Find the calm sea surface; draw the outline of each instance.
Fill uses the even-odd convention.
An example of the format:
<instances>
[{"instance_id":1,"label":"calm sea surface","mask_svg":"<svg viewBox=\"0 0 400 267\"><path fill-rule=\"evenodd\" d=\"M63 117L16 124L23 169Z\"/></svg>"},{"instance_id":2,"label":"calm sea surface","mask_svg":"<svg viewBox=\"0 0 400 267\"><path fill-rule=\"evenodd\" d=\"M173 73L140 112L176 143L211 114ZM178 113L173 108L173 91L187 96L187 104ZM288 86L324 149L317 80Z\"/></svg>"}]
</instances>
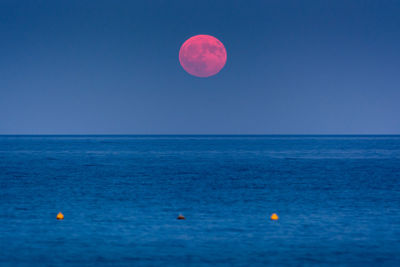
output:
<instances>
[{"instance_id":1,"label":"calm sea surface","mask_svg":"<svg viewBox=\"0 0 400 267\"><path fill-rule=\"evenodd\" d=\"M400 265L400 136L0 136L0 265L149 265L304 265L339 264L360 265ZM56 221L56 215L60 210L65 216L64 221ZM268 218L273 212L279 215L279 221L272 221ZM175 219L180 212L187 218L183 221Z\"/></svg>"}]
</instances>

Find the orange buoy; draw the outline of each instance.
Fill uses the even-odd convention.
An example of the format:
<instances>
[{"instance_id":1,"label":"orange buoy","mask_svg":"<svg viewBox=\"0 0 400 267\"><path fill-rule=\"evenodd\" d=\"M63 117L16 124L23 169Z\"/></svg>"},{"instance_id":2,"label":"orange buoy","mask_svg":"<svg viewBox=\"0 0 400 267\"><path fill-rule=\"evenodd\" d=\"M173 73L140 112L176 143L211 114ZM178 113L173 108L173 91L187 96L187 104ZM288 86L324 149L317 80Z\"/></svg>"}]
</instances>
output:
<instances>
[{"instance_id":1,"label":"orange buoy","mask_svg":"<svg viewBox=\"0 0 400 267\"><path fill-rule=\"evenodd\" d=\"M56 219L59 220L63 220L64 218L64 216L60 211L57 215Z\"/></svg>"},{"instance_id":2,"label":"orange buoy","mask_svg":"<svg viewBox=\"0 0 400 267\"><path fill-rule=\"evenodd\" d=\"M182 214L178 214L180 215L176 218L179 220L185 220L185 218Z\"/></svg>"},{"instance_id":3,"label":"orange buoy","mask_svg":"<svg viewBox=\"0 0 400 267\"><path fill-rule=\"evenodd\" d=\"M270 220L278 220L279 218L277 214L275 213L273 213L270 218L272 219Z\"/></svg>"}]
</instances>

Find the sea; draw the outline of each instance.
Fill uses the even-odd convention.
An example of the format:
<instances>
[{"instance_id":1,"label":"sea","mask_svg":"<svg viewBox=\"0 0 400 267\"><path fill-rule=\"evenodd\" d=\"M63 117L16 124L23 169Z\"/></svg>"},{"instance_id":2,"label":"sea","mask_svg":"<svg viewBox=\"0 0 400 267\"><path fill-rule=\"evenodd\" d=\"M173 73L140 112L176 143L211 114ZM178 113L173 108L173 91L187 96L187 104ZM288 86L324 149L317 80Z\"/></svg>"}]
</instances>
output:
<instances>
[{"instance_id":1,"label":"sea","mask_svg":"<svg viewBox=\"0 0 400 267\"><path fill-rule=\"evenodd\" d=\"M109 136L18 136L2 135L0 139L0 266L265 266L318 266L322 265L369 266L400 266L400 136L282 136L278 135L230 136L173 136L141 136L137 135ZM55 218L60 211L64 216L63 221ZM269 219L274 212L279 216L278 220ZM181 213L186 220L176 220Z\"/></svg>"}]
</instances>

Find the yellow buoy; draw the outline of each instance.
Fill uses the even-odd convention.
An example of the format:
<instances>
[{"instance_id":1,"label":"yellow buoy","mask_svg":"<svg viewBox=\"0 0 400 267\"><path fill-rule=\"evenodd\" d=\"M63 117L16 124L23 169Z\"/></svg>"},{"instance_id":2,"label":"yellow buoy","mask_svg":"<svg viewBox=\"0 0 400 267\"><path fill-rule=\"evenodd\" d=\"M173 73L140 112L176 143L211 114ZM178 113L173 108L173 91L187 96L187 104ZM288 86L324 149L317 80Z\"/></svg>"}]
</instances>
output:
<instances>
[{"instance_id":1,"label":"yellow buoy","mask_svg":"<svg viewBox=\"0 0 400 267\"><path fill-rule=\"evenodd\" d=\"M279 218L277 214L275 213L273 213L270 218L272 219L270 220L278 220Z\"/></svg>"},{"instance_id":2,"label":"yellow buoy","mask_svg":"<svg viewBox=\"0 0 400 267\"><path fill-rule=\"evenodd\" d=\"M185 217L181 214L179 214L177 218L179 220L185 220Z\"/></svg>"},{"instance_id":3,"label":"yellow buoy","mask_svg":"<svg viewBox=\"0 0 400 267\"><path fill-rule=\"evenodd\" d=\"M63 220L64 219L64 215L60 212L58 213L56 218L58 219L56 220Z\"/></svg>"}]
</instances>

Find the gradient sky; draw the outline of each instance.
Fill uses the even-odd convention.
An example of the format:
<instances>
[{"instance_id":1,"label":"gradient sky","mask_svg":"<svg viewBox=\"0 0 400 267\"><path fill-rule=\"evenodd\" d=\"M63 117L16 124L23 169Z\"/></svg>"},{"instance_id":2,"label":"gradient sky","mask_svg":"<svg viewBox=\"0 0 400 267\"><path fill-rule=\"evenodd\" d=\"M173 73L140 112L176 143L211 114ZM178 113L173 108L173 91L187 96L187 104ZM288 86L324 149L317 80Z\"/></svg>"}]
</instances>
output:
<instances>
[{"instance_id":1,"label":"gradient sky","mask_svg":"<svg viewBox=\"0 0 400 267\"><path fill-rule=\"evenodd\" d=\"M83 1L38 1L0 0L0 134L400 134L400 1L337 0L327 1L315 0L209 1ZM228 55L227 65L218 75L208 78L197 78L186 73L179 64L178 54L181 43L195 34L210 34L224 42Z\"/></svg>"}]
</instances>

